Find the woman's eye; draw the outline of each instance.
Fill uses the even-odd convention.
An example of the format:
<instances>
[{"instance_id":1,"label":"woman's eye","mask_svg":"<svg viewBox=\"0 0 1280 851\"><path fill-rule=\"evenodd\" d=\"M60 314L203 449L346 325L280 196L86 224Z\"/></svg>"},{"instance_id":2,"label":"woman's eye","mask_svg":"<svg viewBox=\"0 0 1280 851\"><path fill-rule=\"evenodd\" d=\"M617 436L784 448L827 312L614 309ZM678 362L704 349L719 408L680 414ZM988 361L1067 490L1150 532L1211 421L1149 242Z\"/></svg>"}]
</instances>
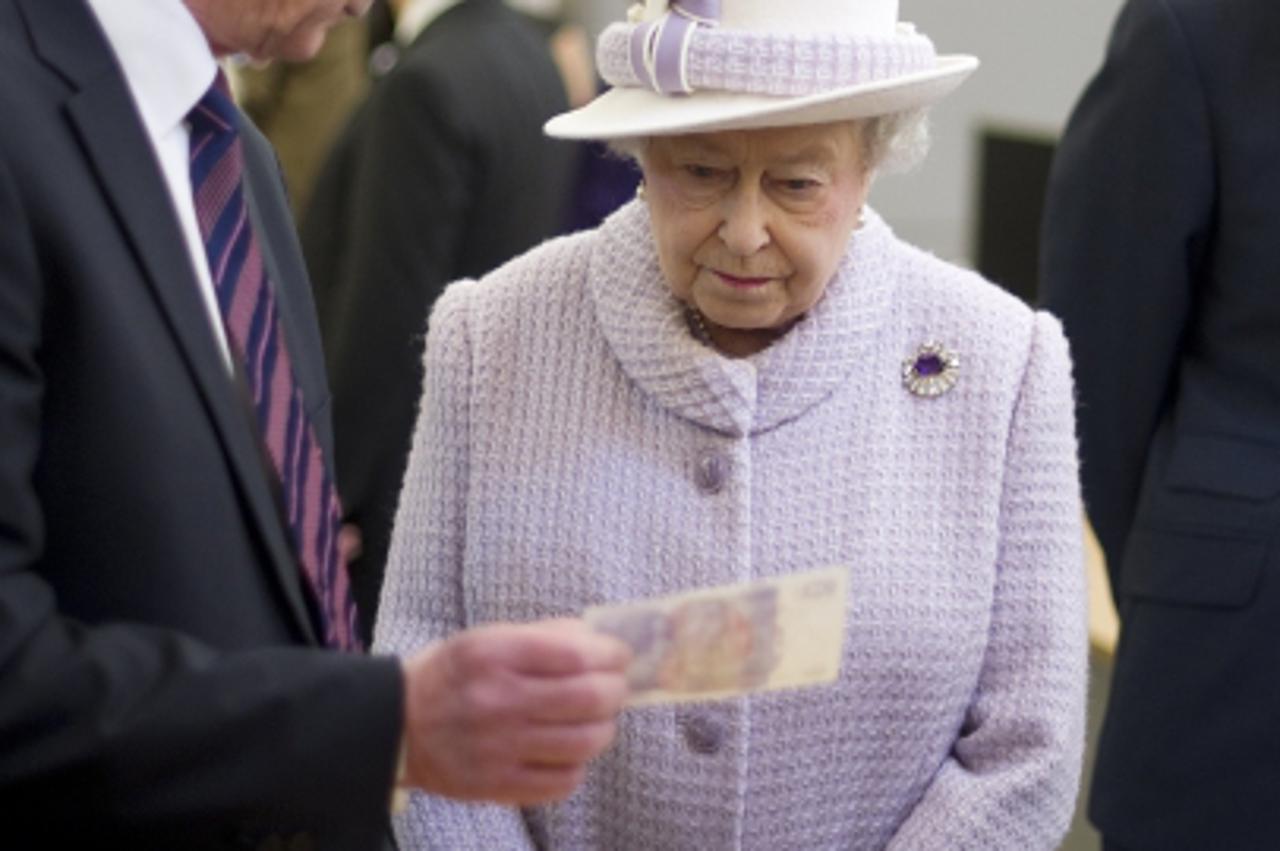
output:
<instances>
[{"instance_id":1,"label":"woman's eye","mask_svg":"<svg viewBox=\"0 0 1280 851\"><path fill-rule=\"evenodd\" d=\"M710 166L695 164L691 164L684 167L687 174L699 180L712 180L716 178L720 175L720 170Z\"/></svg>"},{"instance_id":2,"label":"woman's eye","mask_svg":"<svg viewBox=\"0 0 1280 851\"><path fill-rule=\"evenodd\" d=\"M816 189L819 185L818 181L806 178L792 178L779 180L778 183L785 191L793 193L802 193L811 191Z\"/></svg>"}]
</instances>

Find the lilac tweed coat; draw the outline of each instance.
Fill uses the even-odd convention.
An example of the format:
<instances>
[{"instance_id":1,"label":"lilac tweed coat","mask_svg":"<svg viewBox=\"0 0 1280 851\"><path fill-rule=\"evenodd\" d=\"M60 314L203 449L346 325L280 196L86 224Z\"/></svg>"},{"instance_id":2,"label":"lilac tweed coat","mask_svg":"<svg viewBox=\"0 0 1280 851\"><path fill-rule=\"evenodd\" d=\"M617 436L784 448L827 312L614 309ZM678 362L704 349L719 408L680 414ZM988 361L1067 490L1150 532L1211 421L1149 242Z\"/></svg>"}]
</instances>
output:
<instances>
[{"instance_id":1,"label":"lilac tweed coat","mask_svg":"<svg viewBox=\"0 0 1280 851\"><path fill-rule=\"evenodd\" d=\"M417 796L395 826L404 849L511 851L530 848L611 851L882 849L1034 851L1056 847L1072 814L1082 754L1086 647L1081 518L1069 356L1059 325L981 279L900 242L874 212L853 235L843 263L820 303L774 346L746 360L726 359L695 341L661 278L644 205L636 201L594 230L545 244L481 280L450 286L430 317L424 396L400 503L374 649L403 654L468 625L576 614L590 605L841 564L852 568L842 673L834 685L702 704L628 709L616 745L594 764L584 787L565 803L521 810ZM948 394L923 399L904 388L900 365L928 339L945 345L963 360L958 382Z\"/></svg>"}]
</instances>

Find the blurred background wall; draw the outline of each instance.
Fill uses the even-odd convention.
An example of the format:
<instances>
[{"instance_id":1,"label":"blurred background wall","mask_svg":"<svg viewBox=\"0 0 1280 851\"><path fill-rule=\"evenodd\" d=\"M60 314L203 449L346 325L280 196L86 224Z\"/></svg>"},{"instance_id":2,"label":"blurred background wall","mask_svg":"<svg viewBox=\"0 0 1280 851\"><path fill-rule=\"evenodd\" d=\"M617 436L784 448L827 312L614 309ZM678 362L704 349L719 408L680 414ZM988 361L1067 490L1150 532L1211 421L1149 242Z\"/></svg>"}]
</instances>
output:
<instances>
[{"instance_id":1,"label":"blurred background wall","mask_svg":"<svg viewBox=\"0 0 1280 851\"><path fill-rule=\"evenodd\" d=\"M1110 26L1121 4L1116 0L901 0L900 14L933 39L940 53L973 53L983 64L963 86L933 110L933 144L926 162L911 174L887 176L874 190L871 201L903 237L947 259L971 263L976 256L979 171L982 134L988 127L1047 141L1057 137L1083 87L1101 62Z\"/></svg>"}]
</instances>

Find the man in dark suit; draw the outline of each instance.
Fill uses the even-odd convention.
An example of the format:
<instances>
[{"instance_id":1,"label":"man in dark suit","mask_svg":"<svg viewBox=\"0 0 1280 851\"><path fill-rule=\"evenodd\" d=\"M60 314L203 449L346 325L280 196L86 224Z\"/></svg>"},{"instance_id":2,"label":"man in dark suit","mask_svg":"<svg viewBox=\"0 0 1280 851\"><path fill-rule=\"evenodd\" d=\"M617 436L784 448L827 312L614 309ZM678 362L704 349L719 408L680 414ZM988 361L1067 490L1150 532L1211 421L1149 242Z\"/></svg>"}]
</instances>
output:
<instances>
[{"instance_id":1,"label":"man in dark suit","mask_svg":"<svg viewBox=\"0 0 1280 851\"><path fill-rule=\"evenodd\" d=\"M1111 696L1098 749L1089 813L1112 849L1254 851L1280 844L1280 436L1280 15L1275 0L1130 0L1121 11L1103 68L1085 92L1066 130L1052 170L1040 262L1047 307L1063 318L1077 364L1085 503L1105 553L1122 624Z\"/></svg>"},{"instance_id":2,"label":"man in dark suit","mask_svg":"<svg viewBox=\"0 0 1280 851\"><path fill-rule=\"evenodd\" d=\"M567 108L567 95L542 32L500 0L448 2L393 0L402 52L397 65L377 84L340 139L321 176L302 228L303 247L314 284L333 398L338 485L350 524L360 532L360 552L352 564L353 586L369 639L421 388L422 345L430 306L447 283L462 277L478 277L558 231L566 211L576 148L542 134L543 122Z\"/></svg>"},{"instance_id":3,"label":"man in dark suit","mask_svg":"<svg viewBox=\"0 0 1280 851\"><path fill-rule=\"evenodd\" d=\"M213 54L243 51L260 57L306 58L339 16L361 12L367 1L164 0L141 7L104 0L0 0L0 392L0 846L17 849L66 847L370 849L384 836L393 781L457 797L517 802L563 797L581 776L584 762L607 744L624 690L622 650L576 623L489 627L455 637L402 662L334 650L354 650L343 567L332 542L338 514L327 489L328 399L307 282L271 150L226 97Z\"/></svg>"}]
</instances>

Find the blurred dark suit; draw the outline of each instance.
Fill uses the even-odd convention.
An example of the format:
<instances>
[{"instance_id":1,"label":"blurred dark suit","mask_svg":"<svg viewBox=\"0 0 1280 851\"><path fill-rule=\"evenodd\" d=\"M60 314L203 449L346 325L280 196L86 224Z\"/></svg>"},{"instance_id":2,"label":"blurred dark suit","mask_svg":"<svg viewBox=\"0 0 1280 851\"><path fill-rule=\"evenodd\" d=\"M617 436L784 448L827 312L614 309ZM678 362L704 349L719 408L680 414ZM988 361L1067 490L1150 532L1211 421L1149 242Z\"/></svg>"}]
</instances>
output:
<instances>
[{"instance_id":1,"label":"blurred dark suit","mask_svg":"<svg viewBox=\"0 0 1280 851\"><path fill-rule=\"evenodd\" d=\"M367 637L380 588L392 521L420 392L422 343L429 309L445 284L458 278L479 276L557 232L563 219L574 154L573 146L543 137L542 123L567 107L565 89L540 31L498 0L465 0L429 24L358 109L323 170L303 226L303 244L316 295L334 403L338 485L349 520L361 529L364 551L352 564L352 581Z\"/></svg>"},{"instance_id":2,"label":"blurred dark suit","mask_svg":"<svg viewBox=\"0 0 1280 851\"><path fill-rule=\"evenodd\" d=\"M1076 359L1086 503L1106 556L1123 624L1110 702L1099 747L1089 813L1109 843L1138 850L1280 848L1280 410L1280 6L1275 0L1131 0L1120 13L1104 67L1088 88L1070 121L1054 164L1043 231L1042 286L1048 308L1063 317Z\"/></svg>"}]
</instances>

